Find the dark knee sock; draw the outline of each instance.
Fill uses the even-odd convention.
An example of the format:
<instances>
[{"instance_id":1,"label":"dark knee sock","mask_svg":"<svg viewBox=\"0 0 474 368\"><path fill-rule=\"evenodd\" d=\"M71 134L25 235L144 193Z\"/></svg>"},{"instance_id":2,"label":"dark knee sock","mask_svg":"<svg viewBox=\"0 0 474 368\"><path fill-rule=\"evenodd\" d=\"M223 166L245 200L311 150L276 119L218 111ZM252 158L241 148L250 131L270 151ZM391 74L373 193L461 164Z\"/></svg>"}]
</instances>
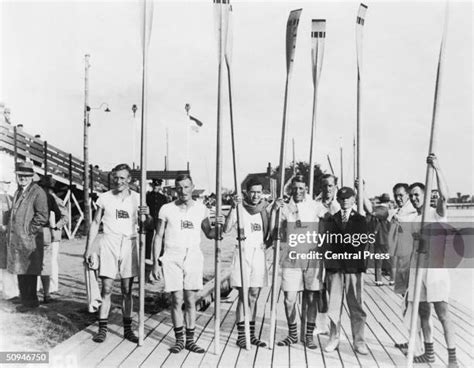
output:
<instances>
[{"instance_id":1,"label":"dark knee sock","mask_svg":"<svg viewBox=\"0 0 474 368\"><path fill-rule=\"evenodd\" d=\"M448 348L448 363L457 363L456 352L456 348Z\"/></svg>"},{"instance_id":2,"label":"dark knee sock","mask_svg":"<svg viewBox=\"0 0 474 368\"><path fill-rule=\"evenodd\" d=\"M197 345L194 341L194 334L195 328L189 329L188 327L186 330L186 343L185 348L190 351L192 352L201 354L205 352L205 350Z\"/></svg>"},{"instance_id":3,"label":"dark knee sock","mask_svg":"<svg viewBox=\"0 0 474 368\"><path fill-rule=\"evenodd\" d=\"M288 346L297 342L298 342L297 325L295 322L294 324L290 324L288 325L289 331L289 335L283 340L277 343L278 346Z\"/></svg>"},{"instance_id":4,"label":"dark knee sock","mask_svg":"<svg viewBox=\"0 0 474 368\"><path fill-rule=\"evenodd\" d=\"M243 322L237 322L237 334L238 334L237 338L236 345L241 348L246 348L245 328L245 323Z\"/></svg>"},{"instance_id":5,"label":"dark knee sock","mask_svg":"<svg viewBox=\"0 0 474 368\"><path fill-rule=\"evenodd\" d=\"M266 343L262 341L255 336L255 321L250 321L250 332L251 344L255 345L258 347L266 347Z\"/></svg>"},{"instance_id":6,"label":"dark knee sock","mask_svg":"<svg viewBox=\"0 0 474 368\"><path fill-rule=\"evenodd\" d=\"M108 321L107 317L106 319L99 319L99 328L98 333L94 335L93 340L94 342L101 343L105 341L108 329L107 327Z\"/></svg>"},{"instance_id":7,"label":"dark knee sock","mask_svg":"<svg viewBox=\"0 0 474 368\"><path fill-rule=\"evenodd\" d=\"M175 335L176 341L175 345L168 350L172 353L178 353L184 349L184 327L182 326L180 327L174 328Z\"/></svg>"},{"instance_id":8,"label":"dark knee sock","mask_svg":"<svg viewBox=\"0 0 474 368\"><path fill-rule=\"evenodd\" d=\"M134 333L132 329L132 318L130 317L124 317L123 320L124 334L124 338L134 343L136 343L138 342L138 338Z\"/></svg>"},{"instance_id":9,"label":"dark knee sock","mask_svg":"<svg viewBox=\"0 0 474 368\"><path fill-rule=\"evenodd\" d=\"M414 363L431 363L435 361L434 350L433 342L429 343L430 342L424 342L425 350L424 354L416 357L414 357Z\"/></svg>"},{"instance_id":10,"label":"dark knee sock","mask_svg":"<svg viewBox=\"0 0 474 368\"><path fill-rule=\"evenodd\" d=\"M311 322L307 322L306 326L305 343L306 347L311 349L315 349L318 347L317 346L314 341L313 334L315 327L315 323Z\"/></svg>"}]
</instances>

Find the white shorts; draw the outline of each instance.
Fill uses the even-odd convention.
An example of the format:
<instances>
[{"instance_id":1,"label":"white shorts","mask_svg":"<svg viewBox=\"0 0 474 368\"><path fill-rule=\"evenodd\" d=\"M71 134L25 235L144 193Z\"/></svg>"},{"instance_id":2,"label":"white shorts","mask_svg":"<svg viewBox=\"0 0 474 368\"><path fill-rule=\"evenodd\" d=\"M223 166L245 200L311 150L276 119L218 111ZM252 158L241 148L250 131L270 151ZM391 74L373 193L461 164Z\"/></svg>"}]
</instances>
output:
<instances>
[{"instance_id":1,"label":"white shorts","mask_svg":"<svg viewBox=\"0 0 474 368\"><path fill-rule=\"evenodd\" d=\"M265 254L265 245L263 244L259 247L246 247L245 252L245 256L246 260L245 264L246 268L244 272L246 276L245 281L247 287L263 287L268 286L268 273ZM241 287L241 283L240 262L238 246L236 246L232 265L231 280L231 287Z\"/></svg>"},{"instance_id":2,"label":"white shorts","mask_svg":"<svg viewBox=\"0 0 474 368\"><path fill-rule=\"evenodd\" d=\"M200 249L165 249L164 255L160 259L162 263L163 274L165 286L165 292L170 292L182 290L199 290L203 288L203 255Z\"/></svg>"},{"instance_id":3,"label":"white shorts","mask_svg":"<svg viewBox=\"0 0 474 368\"><path fill-rule=\"evenodd\" d=\"M320 272L319 268L315 267L309 267L304 269L297 267L298 268L283 267L282 270L282 279L281 288L283 291L294 292L305 290L314 291L323 290L323 284L320 280L319 276Z\"/></svg>"},{"instance_id":4,"label":"white shorts","mask_svg":"<svg viewBox=\"0 0 474 368\"><path fill-rule=\"evenodd\" d=\"M137 240L136 236L129 237L104 234L99 242L99 255L100 261L99 272L99 276L115 279L117 275L121 279L134 277L138 275L139 271L138 251Z\"/></svg>"}]
</instances>

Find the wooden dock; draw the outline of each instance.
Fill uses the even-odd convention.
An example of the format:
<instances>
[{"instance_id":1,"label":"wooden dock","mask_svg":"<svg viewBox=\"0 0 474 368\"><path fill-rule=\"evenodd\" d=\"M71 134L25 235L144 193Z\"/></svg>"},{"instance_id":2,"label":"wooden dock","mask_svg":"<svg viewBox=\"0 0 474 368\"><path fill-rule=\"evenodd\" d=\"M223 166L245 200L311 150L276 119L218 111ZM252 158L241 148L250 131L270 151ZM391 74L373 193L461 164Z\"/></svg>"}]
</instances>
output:
<instances>
[{"instance_id":1,"label":"wooden dock","mask_svg":"<svg viewBox=\"0 0 474 368\"><path fill-rule=\"evenodd\" d=\"M147 315L145 323L145 339L143 345L139 347L123 339L120 313L111 315L107 340L101 344L94 343L90 338L97 330L97 326L93 325L78 333L53 349L50 353L50 366L55 367L241 367L399 367L407 365L403 353L394 347L395 342L407 341L408 333L402 322L401 311L401 297L393 293L389 286L375 287L373 274L367 274L365 281L365 307L367 318L365 334L370 354L364 356L354 353L348 311L344 308L342 322L341 342L337 351L328 354L321 349L326 345L328 337L320 335L317 338L320 348L313 350L307 349L300 343L287 347L258 348L254 347L249 351L238 348L236 344L235 312L237 301L237 293L233 290L221 305L221 351L214 355L214 333L213 305L197 313L196 334L197 343L206 350L205 354L195 354L184 350L178 354L172 354L167 350L174 344L174 336L169 310L152 315ZM456 339L458 359L462 367L470 367L474 365L474 354L472 350L474 343L474 323L471 311L453 300L450 304L451 317L456 327ZM269 323L270 287L263 289L258 302L257 334L263 340L268 342L269 332ZM447 353L441 325L435 317L434 326L434 342L436 361L431 367L442 367L447 365ZM278 305L276 339L278 341L286 336L287 328L281 293ZM419 367L427 367L427 364L420 364Z\"/></svg>"}]
</instances>

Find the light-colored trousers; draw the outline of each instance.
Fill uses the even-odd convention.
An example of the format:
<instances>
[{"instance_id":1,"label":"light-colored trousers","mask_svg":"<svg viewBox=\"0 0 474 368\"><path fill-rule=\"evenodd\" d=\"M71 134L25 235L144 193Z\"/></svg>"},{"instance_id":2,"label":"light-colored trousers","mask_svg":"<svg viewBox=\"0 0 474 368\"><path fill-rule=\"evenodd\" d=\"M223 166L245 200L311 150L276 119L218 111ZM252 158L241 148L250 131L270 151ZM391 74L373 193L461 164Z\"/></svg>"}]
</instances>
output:
<instances>
[{"instance_id":1,"label":"light-colored trousers","mask_svg":"<svg viewBox=\"0 0 474 368\"><path fill-rule=\"evenodd\" d=\"M338 328L337 332L339 337L340 324L345 294L345 296L350 318L353 340L355 346L365 343L364 330L365 330L366 314L363 308L363 293L364 273L347 274L340 272L326 274L329 285L329 293L328 316L334 322Z\"/></svg>"}]
</instances>

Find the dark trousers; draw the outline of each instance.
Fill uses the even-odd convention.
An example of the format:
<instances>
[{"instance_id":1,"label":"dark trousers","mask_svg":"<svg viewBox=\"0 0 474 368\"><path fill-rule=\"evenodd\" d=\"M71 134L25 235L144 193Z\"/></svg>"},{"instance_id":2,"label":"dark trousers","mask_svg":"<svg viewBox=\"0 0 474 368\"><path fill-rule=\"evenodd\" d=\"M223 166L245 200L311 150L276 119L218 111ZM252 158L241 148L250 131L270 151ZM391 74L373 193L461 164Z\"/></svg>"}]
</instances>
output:
<instances>
[{"instance_id":1,"label":"dark trousers","mask_svg":"<svg viewBox=\"0 0 474 368\"><path fill-rule=\"evenodd\" d=\"M37 294L37 285L38 275L18 275L18 284L21 304L28 307L35 307L39 305Z\"/></svg>"},{"instance_id":2,"label":"dark trousers","mask_svg":"<svg viewBox=\"0 0 474 368\"><path fill-rule=\"evenodd\" d=\"M386 260L386 259L376 259L374 260L375 266L375 281L382 281L382 271L387 271L388 275L389 273L390 280L394 280L394 276L392 273L392 264L391 259ZM389 245L376 244L374 249L374 253L386 253L389 251L388 246Z\"/></svg>"}]
</instances>

